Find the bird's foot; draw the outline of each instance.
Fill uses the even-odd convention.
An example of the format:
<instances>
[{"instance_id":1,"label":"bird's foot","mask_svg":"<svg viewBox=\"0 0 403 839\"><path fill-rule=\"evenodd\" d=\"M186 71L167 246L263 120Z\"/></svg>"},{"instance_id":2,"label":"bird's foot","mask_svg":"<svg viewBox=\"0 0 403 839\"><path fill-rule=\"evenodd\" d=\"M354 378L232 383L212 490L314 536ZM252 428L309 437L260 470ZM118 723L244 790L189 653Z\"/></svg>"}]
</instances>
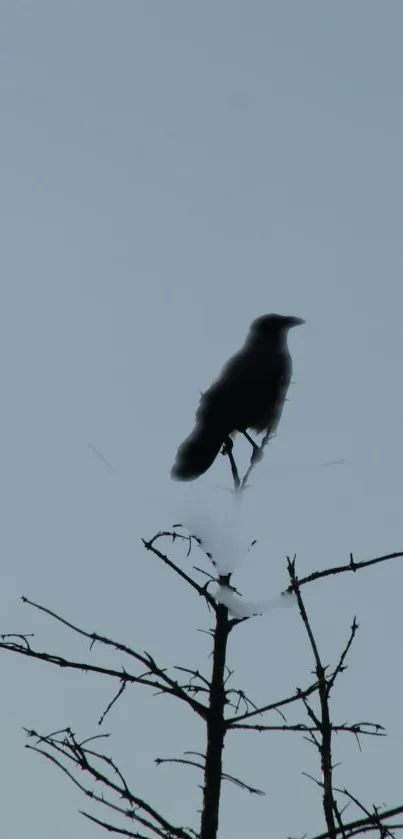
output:
<instances>
[{"instance_id":1,"label":"bird's foot","mask_svg":"<svg viewBox=\"0 0 403 839\"><path fill-rule=\"evenodd\" d=\"M254 465L261 461L263 457L263 451L261 447L255 444L254 448L253 449L250 461L251 465Z\"/></svg>"},{"instance_id":2,"label":"bird's foot","mask_svg":"<svg viewBox=\"0 0 403 839\"><path fill-rule=\"evenodd\" d=\"M262 459L263 455L263 447L258 445L253 439L247 432L248 431L243 430L242 433L243 435L248 441L252 447L252 452L250 462L251 467L255 465Z\"/></svg>"}]
</instances>

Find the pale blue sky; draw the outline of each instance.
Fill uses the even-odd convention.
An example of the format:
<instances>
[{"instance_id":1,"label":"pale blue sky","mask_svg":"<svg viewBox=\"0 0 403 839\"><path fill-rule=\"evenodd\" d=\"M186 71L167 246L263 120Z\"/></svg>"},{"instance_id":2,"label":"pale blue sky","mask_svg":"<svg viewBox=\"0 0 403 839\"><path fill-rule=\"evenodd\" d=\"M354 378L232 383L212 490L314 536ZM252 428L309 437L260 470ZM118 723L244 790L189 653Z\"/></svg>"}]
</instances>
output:
<instances>
[{"instance_id":1,"label":"pale blue sky","mask_svg":"<svg viewBox=\"0 0 403 839\"><path fill-rule=\"evenodd\" d=\"M35 631L38 648L84 657L82 645L18 603L23 593L87 627L156 653L162 662L208 667L206 639L196 630L209 624L200 604L141 549L140 538L174 522L194 490L172 485L168 474L178 442L190 431L198 395L242 341L252 318L270 310L304 317L307 325L290 334L295 380L278 434L242 503L242 539L260 538L234 580L249 598L270 598L285 585L285 554L297 552L300 572L345 561L353 550L357 559L402 548L401 434L403 407L400 384L403 233L402 4L397 0L340 2L140 0L2 0L0 14L1 342L2 420L1 631ZM306 596L327 662L333 662L356 613L361 630L335 697L334 714L340 720L372 719L389 726L388 741L366 741L362 754L348 739L337 740L338 780L372 803L401 802L401 564L314 586ZM76 813L87 802L51 767L24 750L23 725L47 731L70 724L81 736L97 733L97 719L114 693L115 685L2 655L0 821L6 839L49 839L100 835ZM228 744L226 769L268 792L261 800L224 788L221 837L302 835L322 828L318 791L300 772L318 773L311 749L296 735L248 738L240 733ZM125 695L104 725L115 734L109 745L136 790L174 818L190 822L199 802L198 777L179 768L155 770L152 758L202 747L198 725L172 703L137 691ZM309 683L311 663L297 613L289 609L249 623L232 636L229 664L237 670L237 682L259 701L275 699ZM219 506L228 477L224 458L200 482L200 498ZM116 468L111 473L87 446L96 446ZM345 464L322 468L322 462L340 458Z\"/></svg>"}]
</instances>

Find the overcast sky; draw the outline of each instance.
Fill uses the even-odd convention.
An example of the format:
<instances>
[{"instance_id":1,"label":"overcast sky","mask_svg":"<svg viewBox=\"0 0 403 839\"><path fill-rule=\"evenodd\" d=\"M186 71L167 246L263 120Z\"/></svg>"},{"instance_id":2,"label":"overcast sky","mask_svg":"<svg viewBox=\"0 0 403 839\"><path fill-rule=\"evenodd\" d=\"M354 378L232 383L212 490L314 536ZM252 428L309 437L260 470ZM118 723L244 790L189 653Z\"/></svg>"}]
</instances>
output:
<instances>
[{"instance_id":1,"label":"overcast sky","mask_svg":"<svg viewBox=\"0 0 403 839\"><path fill-rule=\"evenodd\" d=\"M285 556L296 552L299 574L347 561L351 550L357 560L403 548L401 472L401 365L403 181L402 39L403 9L401 2L294 0L181 0L2 0L0 9L1 411L1 632L35 632L38 648L100 662L103 657L19 602L23 593L82 625L154 653L162 665L211 666L209 638L197 631L211 625L201 603L141 548L141 540L192 511L211 510L226 523L232 502L227 464L222 457L195 487L173 485L168 476L177 446L191 428L199 395L242 342L252 318L271 311L305 317L306 325L290 333L295 375L278 434L256 472L237 515L239 546L257 537L259 545L245 557L233 579L247 599L271 599L286 585ZM362 752L346 737L336 742L337 780L369 804L401 804L401 706L402 568L400 562L315 585L306 596L326 663L335 663L355 613L361 629L333 701L335 721L373 720L387 725L389 739L365 741ZM0 832L9 839L66 839L101 835L76 812L89 803L54 768L24 749L23 725L47 732L70 724L80 738L99 733L98 718L114 694L115 684L33 663L1 654ZM227 744L225 769L266 790L265 799L224 787L220 835L224 838L303 835L323 829L319 789L301 773L320 775L315 754L299 735L238 735ZM152 759L203 748L200 725L173 702L137 690L124 695L104 723L110 753L119 761L135 791L178 822L197 824L200 777L182 767L155 768ZM239 628L230 639L229 660L236 682L257 702L270 702L310 683L313 664L296 609L274 611ZM247 449L239 443L239 461L246 463ZM176 545L172 556L185 563Z\"/></svg>"}]
</instances>

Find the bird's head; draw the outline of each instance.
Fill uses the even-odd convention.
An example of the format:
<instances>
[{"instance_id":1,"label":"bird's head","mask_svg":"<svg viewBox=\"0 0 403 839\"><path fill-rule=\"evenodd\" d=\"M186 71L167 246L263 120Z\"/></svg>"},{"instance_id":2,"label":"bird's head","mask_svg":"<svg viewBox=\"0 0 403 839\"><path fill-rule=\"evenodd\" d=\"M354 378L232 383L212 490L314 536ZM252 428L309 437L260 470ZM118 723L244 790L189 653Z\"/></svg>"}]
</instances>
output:
<instances>
[{"instance_id":1,"label":"bird's head","mask_svg":"<svg viewBox=\"0 0 403 839\"><path fill-rule=\"evenodd\" d=\"M295 326L305 324L304 320L300 318L292 316L285 316L277 314L266 314L255 319L251 324L250 331L255 337L271 337L277 334L286 332L289 329Z\"/></svg>"}]
</instances>

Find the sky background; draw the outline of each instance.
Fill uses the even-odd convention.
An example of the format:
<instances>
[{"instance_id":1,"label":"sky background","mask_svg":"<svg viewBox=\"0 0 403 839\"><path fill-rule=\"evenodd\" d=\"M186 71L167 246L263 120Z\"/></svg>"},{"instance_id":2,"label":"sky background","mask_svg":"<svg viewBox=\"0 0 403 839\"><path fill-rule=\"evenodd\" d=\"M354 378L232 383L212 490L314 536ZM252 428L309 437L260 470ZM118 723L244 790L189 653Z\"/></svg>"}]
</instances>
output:
<instances>
[{"instance_id":1,"label":"sky background","mask_svg":"<svg viewBox=\"0 0 403 839\"><path fill-rule=\"evenodd\" d=\"M294 361L293 383L278 433L237 512L239 550L255 537L259 543L243 560L233 580L248 600L275 598L286 584L285 556L296 553L299 574L347 561L351 550L357 560L403 548L401 470L402 391L401 370L403 179L402 49L403 7L399 0L326 3L259 0L150 1L142 0L1 0L0 12L1 398L1 632L35 632L37 648L95 662L111 661L19 602L24 594L83 626L152 652L163 665L180 664L209 671L208 617L198 599L141 547L141 539L195 511L211 510L224 527L232 513L228 465L222 457L196 485L173 485L168 476L177 446L191 428L199 395L242 342L252 318L271 311L305 317L306 325L289 334ZM335 721L373 720L388 726L388 740L365 740L361 754L353 738L339 737L335 744L336 781L370 804L401 804L402 570L400 561L312 586L305 594L325 662L336 663L355 613L361 628L333 700ZM80 738L99 733L97 721L116 690L108 680L61 671L5 653L1 654L0 731L0 824L6 839L65 839L103 835L77 813L89 804L50 764L24 749L23 725L47 732L70 725ZM298 734L237 735L227 743L225 769L267 792L263 799L224 786L220 837L310 835L323 829L319 789L301 773L319 774L316 755ZM107 745L136 792L177 822L197 825L201 778L180 766L154 768L153 759L203 748L202 727L172 700L149 696L142 688L126 692L101 729L113 733ZM257 703L274 701L310 683L313 664L297 611L285 608L249 622L232 634L228 661L236 681ZM248 452L239 442L239 462L245 465ZM101 452L114 468L110 470L90 446ZM171 556L188 563L176 545Z\"/></svg>"}]
</instances>

